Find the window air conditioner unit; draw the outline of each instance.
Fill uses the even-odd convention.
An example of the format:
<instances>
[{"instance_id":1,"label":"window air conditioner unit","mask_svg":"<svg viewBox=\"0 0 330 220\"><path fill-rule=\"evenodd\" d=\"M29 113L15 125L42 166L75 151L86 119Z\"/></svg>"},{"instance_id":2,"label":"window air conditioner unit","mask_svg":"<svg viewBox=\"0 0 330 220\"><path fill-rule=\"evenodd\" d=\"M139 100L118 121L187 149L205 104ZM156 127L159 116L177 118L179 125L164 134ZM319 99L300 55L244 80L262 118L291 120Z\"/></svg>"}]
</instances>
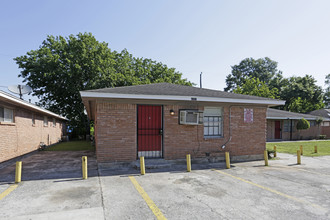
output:
<instances>
[{"instance_id":1,"label":"window air conditioner unit","mask_svg":"<svg viewBox=\"0 0 330 220\"><path fill-rule=\"evenodd\" d=\"M192 109L190 110L179 110L180 112L179 124L190 125L195 125L202 124L203 122L203 112L199 112L198 110Z\"/></svg>"}]
</instances>

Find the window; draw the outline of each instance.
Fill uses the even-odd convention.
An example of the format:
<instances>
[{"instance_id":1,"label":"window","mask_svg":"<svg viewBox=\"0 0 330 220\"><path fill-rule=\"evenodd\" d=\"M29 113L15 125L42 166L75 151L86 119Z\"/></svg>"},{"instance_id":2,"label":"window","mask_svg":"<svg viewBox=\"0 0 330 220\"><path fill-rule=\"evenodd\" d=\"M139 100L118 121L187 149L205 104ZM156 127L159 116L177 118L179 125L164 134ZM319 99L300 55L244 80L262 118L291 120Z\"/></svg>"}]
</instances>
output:
<instances>
[{"instance_id":1,"label":"window","mask_svg":"<svg viewBox=\"0 0 330 220\"><path fill-rule=\"evenodd\" d=\"M204 136L207 137L218 136L216 137L223 136L222 117L222 109L218 107L205 107L204 110Z\"/></svg>"},{"instance_id":2,"label":"window","mask_svg":"<svg viewBox=\"0 0 330 220\"><path fill-rule=\"evenodd\" d=\"M0 123L1 121L3 122L7 122L12 123L14 122L13 117L13 111L12 109L8 109L3 107L0 107Z\"/></svg>"},{"instance_id":3,"label":"window","mask_svg":"<svg viewBox=\"0 0 330 220\"><path fill-rule=\"evenodd\" d=\"M44 116L44 126L48 126L48 120L47 116Z\"/></svg>"},{"instance_id":4,"label":"window","mask_svg":"<svg viewBox=\"0 0 330 220\"><path fill-rule=\"evenodd\" d=\"M322 122L321 126L330 126L330 122L328 121L324 121L326 122Z\"/></svg>"},{"instance_id":5,"label":"window","mask_svg":"<svg viewBox=\"0 0 330 220\"><path fill-rule=\"evenodd\" d=\"M53 118L53 127L56 127L56 120L57 119Z\"/></svg>"},{"instance_id":6,"label":"window","mask_svg":"<svg viewBox=\"0 0 330 220\"><path fill-rule=\"evenodd\" d=\"M316 121L309 121L310 125L310 127L316 126Z\"/></svg>"},{"instance_id":7,"label":"window","mask_svg":"<svg viewBox=\"0 0 330 220\"><path fill-rule=\"evenodd\" d=\"M286 132L290 132L290 124L291 126L291 131L294 132L295 130L295 126L294 126L295 124L293 120L291 125L291 120L284 120L283 131Z\"/></svg>"},{"instance_id":8,"label":"window","mask_svg":"<svg viewBox=\"0 0 330 220\"><path fill-rule=\"evenodd\" d=\"M35 114L32 114L32 125L35 125Z\"/></svg>"}]
</instances>

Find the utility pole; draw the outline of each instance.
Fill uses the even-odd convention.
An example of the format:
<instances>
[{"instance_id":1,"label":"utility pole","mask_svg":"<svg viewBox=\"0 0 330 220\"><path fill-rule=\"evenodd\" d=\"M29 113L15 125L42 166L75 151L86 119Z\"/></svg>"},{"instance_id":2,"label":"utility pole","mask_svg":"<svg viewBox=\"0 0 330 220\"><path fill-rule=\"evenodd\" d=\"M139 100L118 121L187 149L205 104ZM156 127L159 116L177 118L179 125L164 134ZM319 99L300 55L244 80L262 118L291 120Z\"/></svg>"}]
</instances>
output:
<instances>
[{"instance_id":1,"label":"utility pole","mask_svg":"<svg viewBox=\"0 0 330 220\"><path fill-rule=\"evenodd\" d=\"M200 88L202 88L202 71L200 74Z\"/></svg>"}]
</instances>

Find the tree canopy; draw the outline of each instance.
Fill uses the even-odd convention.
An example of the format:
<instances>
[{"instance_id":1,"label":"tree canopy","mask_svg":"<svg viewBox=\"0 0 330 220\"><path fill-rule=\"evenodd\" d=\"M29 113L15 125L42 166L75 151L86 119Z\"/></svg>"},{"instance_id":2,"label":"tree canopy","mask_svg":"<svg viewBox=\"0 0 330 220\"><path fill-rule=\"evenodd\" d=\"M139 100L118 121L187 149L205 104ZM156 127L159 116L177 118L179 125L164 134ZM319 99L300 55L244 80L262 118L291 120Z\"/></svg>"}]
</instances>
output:
<instances>
[{"instance_id":1,"label":"tree canopy","mask_svg":"<svg viewBox=\"0 0 330 220\"><path fill-rule=\"evenodd\" d=\"M232 73L227 76L226 81L227 86L224 91L231 91L237 93L272 98L278 98L286 101L285 106L280 106L278 108L290 111L304 113L323 108L324 108L322 87L316 85L316 80L310 75L306 75L303 77L294 77L285 78L282 76L282 72L277 69L277 63L266 57L259 59L248 58L241 61L239 65L232 66ZM330 86L330 73L328 82ZM330 98L330 91L329 96Z\"/></svg>"},{"instance_id":2,"label":"tree canopy","mask_svg":"<svg viewBox=\"0 0 330 220\"><path fill-rule=\"evenodd\" d=\"M165 82L188 85L193 85L187 79L183 79L181 73L160 62L144 58L136 58L125 49L121 52L113 51L109 48L107 43L97 41L91 33L80 33L77 35L71 35L67 37L59 36L48 36L42 43L38 49L29 51L26 55L13 58L22 70L19 75L33 90L33 94L39 98L39 105L49 110L62 115L68 118L72 127L86 127L86 116L84 113L84 107L81 101L79 91L109 87L127 86L132 85Z\"/></svg>"},{"instance_id":3,"label":"tree canopy","mask_svg":"<svg viewBox=\"0 0 330 220\"><path fill-rule=\"evenodd\" d=\"M306 75L303 77L292 77L288 78L288 82L281 88L280 95L280 99L286 100L286 105L285 103L284 109L289 111L305 113L315 110L320 109L324 107L323 98L323 92L321 87L316 85L316 80L310 75Z\"/></svg>"},{"instance_id":4,"label":"tree canopy","mask_svg":"<svg viewBox=\"0 0 330 220\"><path fill-rule=\"evenodd\" d=\"M272 60L266 56L265 58L261 58L256 60L252 58L247 58L243 60L237 65L232 66L231 74L227 75L226 79L226 83L227 87L223 90L231 92L238 87L242 87L246 82L248 80L252 78L258 78L262 82L271 87L270 89L277 88L280 86L282 79L282 72L277 69L277 62Z\"/></svg>"},{"instance_id":5,"label":"tree canopy","mask_svg":"<svg viewBox=\"0 0 330 220\"><path fill-rule=\"evenodd\" d=\"M330 108L330 74L328 74L325 78L325 85L326 85L324 97L324 102L326 107L329 108Z\"/></svg>"},{"instance_id":6,"label":"tree canopy","mask_svg":"<svg viewBox=\"0 0 330 220\"><path fill-rule=\"evenodd\" d=\"M270 89L268 85L266 85L266 83L259 80L261 79L258 78L249 78L251 79L247 79L245 83L241 86L243 87L237 86L237 88L232 91L235 93L249 95L259 96L261 97L274 98L274 99L278 98L278 89L276 88Z\"/></svg>"}]
</instances>

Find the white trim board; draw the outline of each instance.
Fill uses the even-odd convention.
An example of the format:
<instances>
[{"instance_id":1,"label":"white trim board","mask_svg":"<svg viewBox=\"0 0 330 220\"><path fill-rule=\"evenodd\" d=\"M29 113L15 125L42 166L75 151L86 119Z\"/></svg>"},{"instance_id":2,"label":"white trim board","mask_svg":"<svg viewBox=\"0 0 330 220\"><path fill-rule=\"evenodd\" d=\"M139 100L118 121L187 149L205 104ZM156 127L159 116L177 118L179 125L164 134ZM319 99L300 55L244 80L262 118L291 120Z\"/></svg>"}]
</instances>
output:
<instances>
[{"instance_id":1,"label":"white trim board","mask_svg":"<svg viewBox=\"0 0 330 220\"><path fill-rule=\"evenodd\" d=\"M284 105L286 101L278 100L262 100L246 99L224 98L213 97L191 96L184 96L162 95L151 95L129 94L107 93L90 92L86 92L82 91L80 93L82 98L107 98L130 99L137 99L158 100L162 100L185 101L190 101L211 102L234 103L255 104L278 105Z\"/></svg>"}]
</instances>

